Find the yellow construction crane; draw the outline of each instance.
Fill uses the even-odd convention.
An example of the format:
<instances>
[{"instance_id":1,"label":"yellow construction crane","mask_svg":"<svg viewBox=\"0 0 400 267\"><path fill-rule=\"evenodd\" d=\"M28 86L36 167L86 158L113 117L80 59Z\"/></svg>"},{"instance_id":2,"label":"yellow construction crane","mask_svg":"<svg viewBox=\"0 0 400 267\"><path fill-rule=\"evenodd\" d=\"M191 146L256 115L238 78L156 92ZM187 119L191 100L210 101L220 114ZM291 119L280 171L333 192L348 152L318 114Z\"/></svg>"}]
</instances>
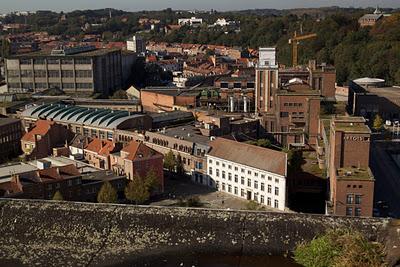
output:
<instances>
[{"instance_id":1,"label":"yellow construction crane","mask_svg":"<svg viewBox=\"0 0 400 267\"><path fill-rule=\"evenodd\" d=\"M292 44L292 57L293 67L296 67L298 64L298 46L301 40L304 40L313 38L317 37L317 34L314 33L305 35L297 35L297 32L295 32L293 38L289 39L289 44Z\"/></svg>"}]
</instances>

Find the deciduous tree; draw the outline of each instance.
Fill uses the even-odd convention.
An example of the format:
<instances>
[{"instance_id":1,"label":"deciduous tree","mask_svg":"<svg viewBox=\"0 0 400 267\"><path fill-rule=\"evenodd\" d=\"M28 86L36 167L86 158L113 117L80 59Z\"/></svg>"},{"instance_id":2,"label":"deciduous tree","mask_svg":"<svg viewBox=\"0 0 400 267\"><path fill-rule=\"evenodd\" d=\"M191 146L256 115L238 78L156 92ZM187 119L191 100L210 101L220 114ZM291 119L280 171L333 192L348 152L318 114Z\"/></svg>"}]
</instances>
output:
<instances>
[{"instance_id":1,"label":"deciduous tree","mask_svg":"<svg viewBox=\"0 0 400 267\"><path fill-rule=\"evenodd\" d=\"M379 114L377 114L374 119L373 124L373 126L374 130L378 131L382 129L383 125L383 120Z\"/></svg>"},{"instance_id":2,"label":"deciduous tree","mask_svg":"<svg viewBox=\"0 0 400 267\"><path fill-rule=\"evenodd\" d=\"M171 149L165 156L164 159L164 168L171 172L174 170L176 164L175 157Z\"/></svg>"},{"instance_id":3,"label":"deciduous tree","mask_svg":"<svg viewBox=\"0 0 400 267\"><path fill-rule=\"evenodd\" d=\"M147 201L150 197L150 192L142 178L138 176L134 176L132 181L130 181L127 185L125 189L125 195L128 200L135 203L136 204L142 204Z\"/></svg>"},{"instance_id":4,"label":"deciduous tree","mask_svg":"<svg viewBox=\"0 0 400 267\"><path fill-rule=\"evenodd\" d=\"M59 201L63 201L64 199L60 191L56 191L52 199L52 200Z\"/></svg>"},{"instance_id":5,"label":"deciduous tree","mask_svg":"<svg viewBox=\"0 0 400 267\"><path fill-rule=\"evenodd\" d=\"M111 184L107 180L102 186L99 192L97 197L97 201L100 203L116 203L117 201L117 192Z\"/></svg>"}]
</instances>

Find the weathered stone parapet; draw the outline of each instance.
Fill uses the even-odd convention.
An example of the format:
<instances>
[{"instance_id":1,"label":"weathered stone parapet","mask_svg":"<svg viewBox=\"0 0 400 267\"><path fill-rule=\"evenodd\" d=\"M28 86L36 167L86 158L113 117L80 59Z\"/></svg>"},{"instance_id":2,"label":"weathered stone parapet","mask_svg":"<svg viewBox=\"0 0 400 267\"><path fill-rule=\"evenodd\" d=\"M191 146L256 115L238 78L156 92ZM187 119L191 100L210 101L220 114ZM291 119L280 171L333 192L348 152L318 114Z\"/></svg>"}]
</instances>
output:
<instances>
[{"instance_id":1,"label":"weathered stone parapet","mask_svg":"<svg viewBox=\"0 0 400 267\"><path fill-rule=\"evenodd\" d=\"M309 240L330 228L352 228L360 231L373 240L386 241L392 221L385 219L335 217L328 216L299 214L198 209L116 205L64 202L17 200L0 200L1 217L0 226L0 259L8 259L29 265L48 266L101 266L128 263L132 266L146 258L169 253L179 254L186 251L211 254L280 255L290 252L298 242Z\"/></svg>"}]
</instances>

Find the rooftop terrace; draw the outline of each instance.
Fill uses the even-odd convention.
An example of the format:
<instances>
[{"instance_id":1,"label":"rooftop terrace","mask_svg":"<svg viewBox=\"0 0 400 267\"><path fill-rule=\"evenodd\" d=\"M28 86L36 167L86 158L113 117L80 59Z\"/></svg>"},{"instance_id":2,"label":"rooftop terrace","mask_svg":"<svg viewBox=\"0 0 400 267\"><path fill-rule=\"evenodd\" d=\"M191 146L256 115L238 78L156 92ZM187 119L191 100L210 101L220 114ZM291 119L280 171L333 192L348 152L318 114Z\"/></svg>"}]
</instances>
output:
<instances>
[{"instance_id":1,"label":"rooftop terrace","mask_svg":"<svg viewBox=\"0 0 400 267\"><path fill-rule=\"evenodd\" d=\"M351 167L347 167L345 168L341 168L337 170L337 179L354 180L374 180L374 177L371 172L369 168L361 168Z\"/></svg>"}]
</instances>

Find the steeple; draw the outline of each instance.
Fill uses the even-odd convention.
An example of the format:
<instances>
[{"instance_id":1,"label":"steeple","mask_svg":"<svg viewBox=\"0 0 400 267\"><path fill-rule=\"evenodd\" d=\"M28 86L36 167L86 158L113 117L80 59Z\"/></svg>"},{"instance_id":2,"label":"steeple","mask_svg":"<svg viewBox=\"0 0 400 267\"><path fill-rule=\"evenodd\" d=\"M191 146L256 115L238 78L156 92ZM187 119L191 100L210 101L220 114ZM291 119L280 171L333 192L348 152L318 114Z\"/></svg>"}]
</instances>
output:
<instances>
[{"instance_id":1,"label":"steeple","mask_svg":"<svg viewBox=\"0 0 400 267\"><path fill-rule=\"evenodd\" d=\"M382 11L379 10L379 6L377 4L376 10L375 8L374 14L382 14Z\"/></svg>"}]
</instances>

